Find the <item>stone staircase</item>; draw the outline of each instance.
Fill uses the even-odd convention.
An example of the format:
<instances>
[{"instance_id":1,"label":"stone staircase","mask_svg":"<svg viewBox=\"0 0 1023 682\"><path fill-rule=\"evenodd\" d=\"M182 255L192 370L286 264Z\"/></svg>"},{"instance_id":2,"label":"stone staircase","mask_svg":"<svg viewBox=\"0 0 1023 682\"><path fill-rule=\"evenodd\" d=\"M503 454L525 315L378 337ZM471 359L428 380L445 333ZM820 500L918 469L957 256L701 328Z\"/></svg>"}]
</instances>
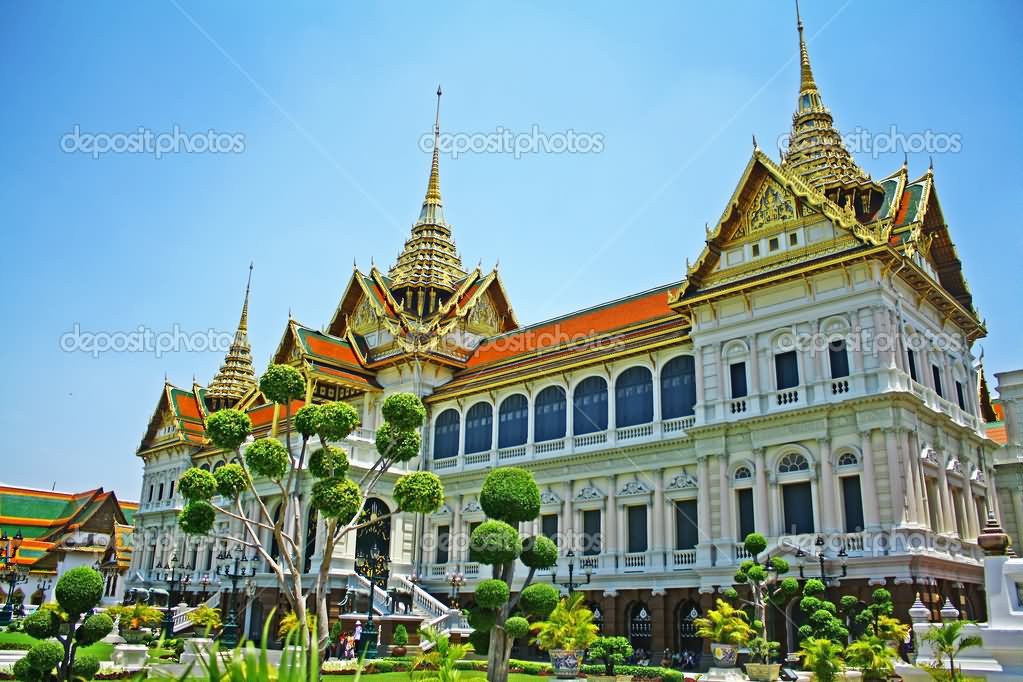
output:
<instances>
[{"instance_id":1,"label":"stone staircase","mask_svg":"<svg viewBox=\"0 0 1023 682\"><path fill-rule=\"evenodd\" d=\"M187 619L188 614L193 612L199 607L174 607L175 610L173 618L173 630L174 634L178 634L194 626ZM217 591L212 594L203 604L212 608L216 608L220 605L221 592Z\"/></svg>"}]
</instances>

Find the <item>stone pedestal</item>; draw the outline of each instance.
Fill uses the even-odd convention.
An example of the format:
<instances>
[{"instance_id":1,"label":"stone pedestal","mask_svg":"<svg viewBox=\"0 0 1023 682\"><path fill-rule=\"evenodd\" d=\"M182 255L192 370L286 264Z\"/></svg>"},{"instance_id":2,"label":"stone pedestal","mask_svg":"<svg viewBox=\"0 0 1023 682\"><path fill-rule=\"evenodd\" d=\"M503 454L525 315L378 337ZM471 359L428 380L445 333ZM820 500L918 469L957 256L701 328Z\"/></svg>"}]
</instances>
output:
<instances>
[{"instance_id":1,"label":"stone pedestal","mask_svg":"<svg viewBox=\"0 0 1023 682\"><path fill-rule=\"evenodd\" d=\"M213 645L213 640L206 638L191 638L185 640L184 649L180 657L180 664L200 664L204 661L208 660L210 651Z\"/></svg>"},{"instance_id":2,"label":"stone pedestal","mask_svg":"<svg viewBox=\"0 0 1023 682\"><path fill-rule=\"evenodd\" d=\"M114 664L129 670L139 670L146 666L148 658L148 647L144 645L126 644L119 644L114 647L112 656L112 660Z\"/></svg>"}]
</instances>

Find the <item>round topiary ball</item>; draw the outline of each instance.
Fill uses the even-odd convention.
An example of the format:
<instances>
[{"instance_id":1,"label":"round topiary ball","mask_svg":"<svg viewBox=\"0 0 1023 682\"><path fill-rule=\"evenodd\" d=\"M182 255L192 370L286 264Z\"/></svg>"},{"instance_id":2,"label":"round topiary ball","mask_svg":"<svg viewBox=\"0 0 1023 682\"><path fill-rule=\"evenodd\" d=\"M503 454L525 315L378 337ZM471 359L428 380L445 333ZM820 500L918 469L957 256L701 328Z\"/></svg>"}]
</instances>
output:
<instances>
[{"instance_id":1,"label":"round topiary ball","mask_svg":"<svg viewBox=\"0 0 1023 682\"><path fill-rule=\"evenodd\" d=\"M756 556L765 550L767 546L767 541L764 536L758 533L749 533L744 540L744 547L751 555Z\"/></svg>"},{"instance_id":2,"label":"round topiary ball","mask_svg":"<svg viewBox=\"0 0 1023 682\"><path fill-rule=\"evenodd\" d=\"M540 492L531 472L516 467L502 467L492 471L485 480L478 500L488 517L505 521L512 524L534 520L539 515L540 505Z\"/></svg>"},{"instance_id":3,"label":"round topiary ball","mask_svg":"<svg viewBox=\"0 0 1023 682\"><path fill-rule=\"evenodd\" d=\"M444 490L440 478L432 472L414 472L400 477L396 482L393 488L393 496L400 509L407 512L424 513L431 513L442 507L444 500Z\"/></svg>"},{"instance_id":4,"label":"round topiary ball","mask_svg":"<svg viewBox=\"0 0 1023 682\"><path fill-rule=\"evenodd\" d=\"M178 483L178 490L183 497L188 500L207 500L213 497L217 492L217 481L213 474L209 471L195 467L191 467L182 474Z\"/></svg>"},{"instance_id":5,"label":"round topiary ball","mask_svg":"<svg viewBox=\"0 0 1023 682\"><path fill-rule=\"evenodd\" d=\"M522 544L521 559L524 565L528 567L541 570L551 568L556 565L558 558L558 549L556 544L546 536L537 536L524 539Z\"/></svg>"},{"instance_id":6,"label":"round topiary ball","mask_svg":"<svg viewBox=\"0 0 1023 682\"><path fill-rule=\"evenodd\" d=\"M558 590L552 585L545 583L534 583L525 588L520 595L519 606L528 614L545 618L557 607L560 597Z\"/></svg>"},{"instance_id":7,"label":"round topiary ball","mask_svg":"<svg viewBox=\"0 0 1023 682\"><path fill-rule=\"evenodd\" d=\"M234 463L229 463L218 468L213 474L216 481L218 494L225 498L233 500L248 488L250 479L246 471L240 464Z\"/></svg>"},{"instance_id":8,"label":"round topiary ball","mask_svg":"<svg viewBox=\"0 0 1023 682\"><path fill-rule=\"evenodd\" d=\"M799 584L797 578L790 577L782 580L779 585L783 593L788 596L791 596L797 593L799 589Z\"/></svg>"},{"instance_id":9,"label":"round topiary ball","mask_svg":"<svg viewBox=\"0 0 1023 682\"><path fill-rule=\"evenodd\" d=\"M738 592L732 587L727 587L722 593L725 598L730 599L734 599L738 598Z\"/></svg>"},{"instance_id":10,"label":"round topiary ball","mask_svg":"<svg viewBox=\"0 0 1023 682\"><path fill-rule=\"evenodd\" d=\"M350 480L341 478L319 480L312 487L311 505L327 518L335 519L342 524L347 524L356 516L362 503L360 490L357 484Z\"/></svg>"},{"instance_id":11,"label":"round topiary ball","mask_svg":"<svg viewBox=\"0 0 1023 682\"><path fill-rule=\"evenodd\" d=\"M784 574L788 572L790 568L788 561L780 557L773 557L771 560L771 564L774 568L776 572L780 575Z\"/></svg>"},{"instance_id":12,"label":"round topiary ball","mask_svg":"<svg viewBox=\"0 0 1023 682\"><path fill-rule=\"evenodd\" d=\"M287 448L276 438L260 438L247 447L244 454L246 463L249 469L257 475L276 480L282 479L288 471L291 461Z\"/></svg>"},{"instance_id":13,"label":"round topiary ball","mask_svg":"<svg viewBox=\"0 0 1023 682\"><path fill-rule=\"evenodd\" d=\"M767 578L767 570L762 566L758 565L754 565L746 573L750 580L757 582L764 582Z\"/></svg>"},{"instance_id":14,"label":"round topiary ball","mask_svg":"<svg viewBox=\"0 0 1023 682\"><path fill-rule=\"evenodd\" d=\"M469 625L475 630L485 632L489 632L495 625L497 616L496 612L491 610L476 607L466 612L466 618Z\"/></svg>"},{"instance_id":15,"label":"round topiary ball","mask_svg":"<svg viewBox=\"0 0 1023 682\"><path fill-rule=\"evenodd\" d=\"M378 453L386 459L397 462L406 462L419 455L421 446L421 437L418 430L400 430L389 422L385 422L377 431L375 443Z\"/></svg>"},{"instance_id":16,"label":"round topiary ball","mask_svg":"<svg viewBox=\"0 0 1023 682\"><path fill-rule=\"evenodd\" d=\"M529 623L527 619L519 616L515 616L507 619L505 623L504 628L508 636L514 639L522 637L529 633L530 629Z\"/></svg>"},{"instance_id":17,"label":"round topiary ball","mask_svg":"<svg viewBox=\"0 0 1023 682\"><path fill-rule=\"evenodd\" d=\"M497 520L491 519L483 522L471 533L469 547L470 560L490 565L503 564L515 560L521 552L521 544L517 530L506 522Z\"/></svg>"},{"instance_id":18,"label":"round topiary ball","mask_svg":"<svg viewBox=\"0 0 1023 682\"><path fill-rule=\"evenodd\" d=\"M473 649L474 653L481 656L485 656L489 653L490 639L490 632L476 629L469 635L468 640Z\"/></svg>"},{"instance_id":19,"label":"round topiary ball","mask_svg":"<svg viewBox=\"0 0 1023 682\"><path fill-rule=\"evenodd\" d=\"M101 667L99 659L97 657L87 653L76 653L75 660L72 669L74 680L93 680Z\"/></svg>"},{"instance_id":20,"label":"round topiary ball","mask_svg":"<svg viewBox=\"0 0 1023 682\"><path fill-rule=\"evenodd\" d=\"M233 409L224 409L213 413L207 418L206 433L215 446L226 451L234 451L244 442L251 432L251 420L247 414L239 410Z\"/></svg>"},{"instance_id":21,"label":"round topiary ball","mask_svg":"<svg viewBox=\"0 0 1023 682\"><path fill-rule=\"evenodd\" d=\"M284 404L303 397L305 393L306 384L302 375L296 368L289 365L274 364L270 366L260 378L259 385L261 391L271 403Z\"/></svg>"},{"instance_id":22,"label":"round topiary ball","mask_svg":"<svg viewBox=\"0 0 1023 682\"><path fill-rule=\"evenodd\" d=\"M317 414L316 427L317 434L324 440L335 442L341 441L348 437L360 423L359 413L348 403L338 401L321 405Z\"/></svg>"},{"instance_id":23,"label":"round topiary ball","mask_svg":"<svg viewBox=\"0 0 1023 682\"><path fill-rule=\"evenodd\" d=\"M385 420L399 430L404 431L416 430L422 426L426 416L426 410L420 399L412 393L395 393L386 398L382 406L382 414Z\"/></svg>"},{"instance_id":24,"label":"round topiary ball","mask_svg":"<svg viewBox=\"0 0 1023 682\"><path fill-rule=\"evenodd\" d=\"M12 670L14 679L24 682L37 682L42 679L43 673L33 669L27 656L21 658L14 663Z\"/></svg>"},{"instance_id":25,"label":"round topiary ball","mask_svg":"<svg viewBox=\"0 0 1023 682\"><path fill-rule=\"evenodd\" d=\"M820 609L822 602L819 598L811 596L807 596L800 599L799 606L800 610L807 614L813 613Z\"/></svg>"},{"instance_id":26,"label":"round topiary ball","mask_svg":"<svg viewBox=\"0 0 1023 682\"><path fill-rule=\"evenodd\" d=\"M204 535L210 532L214 524L216 516L216 510L209 502L202 500L195 500L187 503L179 514L178 521L178 526L184 533L192 535Z\"/></svg>"},{"instance_id":27,"label":"round topiary ball","mask_svg":"<svg viewBox=\"0 0 1023 682\"><path fill-rule=\"evenodd\" d=\"M510 590L507 584L503 580L493 579L487 579L482 581L476 586L475 595L475 601L481 608L488 609L497 609L504 605L508 600L510 595Z\"/></svg>"},{"instance_id":28,"label":"round topiary ball","mask_svg":"<svg viewBox=\"0 0 1023 682\"><path fill-rule=\"evenodd\" d=\"M56 600L62 609L71 616L77 616L86 612L98 605L103 596L104 582L100 573L90 567L80 566L67 571L58 579L54 593Z\"/></svg>"},{"instance_id":29,"label":"round topiary ball","mask_svg":"<svg viewBox=\"0 0 1023 682\"><path fill-rule=\"evenodd\" d=\"M29 665L32 669L45 675L51 671L64 657L64 647L56 641L52 640L47 640L35 644L28 652L25 657Z\"/></svg>"},{"instance_id":30,"label":"round topiary ball","mask_svg":"<svg viewBox=\"0 0 1023 682\"><path fill-rule=\"evenodd\" d=\"M349 469L349 461L344 449L334 446L328 446L324 448L318 448L310 454L309 465L309 470L315 477L323 479L328 478L343 477Z\"/></svg>"},{"instance_id":31,"label":"round topiary ball","mask_svg":"<svg viewBox=\"0 0 1023 682\"><path fill-rule=\"evenodd\" d=\"M803 588L803 593L808 596L820 594L825 591L825 585L821 580L814 578L806 581Z\"/></svg>"},{"instance_id":32,"label":"round topiary ball","mask_svg":"<svg viewBox=\"0 0 1023 682\"><path fill-rule=\"evenodd\" d=\"M75 631L75 638L79 645L84 646L88 646L100 641L112 631L114 626L113 620L109 616L104 613L95 613L86 618L80 627Z\"/></svg>"},{"instance_id":33,"label":"round topiary ball","mask_svg":"<svg viewBox=\"0 0 1023 682\"><path fill-rule=\"evenodd\" d=\"M50 609L40 608L25 618L22 623L24 632L35 639L42 640L54 637L58 634L61 621L57 615Z\"/></svg>"},{"instance_id":34,"label":"round topiary ball","mask_svg":"<svg viewBox=\"0 0 1023 682\"><path fill-rule=\"evenodd\" d=\"M304 438L309 438L316 434L316 427L319 417L319 406L310 404L302 407L295 413L293 421L296 429Z\"/></svg>"}]
</instances>

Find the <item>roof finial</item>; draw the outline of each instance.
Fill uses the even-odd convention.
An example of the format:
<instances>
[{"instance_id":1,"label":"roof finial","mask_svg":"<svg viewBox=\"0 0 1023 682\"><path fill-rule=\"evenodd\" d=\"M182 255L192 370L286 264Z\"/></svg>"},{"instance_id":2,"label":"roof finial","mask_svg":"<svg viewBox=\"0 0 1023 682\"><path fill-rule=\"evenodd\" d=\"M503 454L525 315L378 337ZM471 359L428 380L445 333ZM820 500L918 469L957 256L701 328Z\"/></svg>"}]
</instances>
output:
<instances>
[{"instance_id":1,"label":"roof finial","mask_svg":"<svg viewBox=\"0 0 1023 682\"><path fill-rule=\"evenodd\" d=\"M810 65L807 47L804 36L804 27L799 10L799 5L798 0L796 0L797 29L799 37L800 53L801 76L800 91L817 90Z\"/></svg>"},{"instance_id":2,"label":"roof finial","mask_svg":"<svg viewBox=\"0 0 1023 682\"><path fill-rule=\"evenodd\" d=\"M440 127L439 119L442 90L440 85L438 85L437 92L437 101L435 114L434 139L431 172L428 184L427 194L424 204L424 212L426 209L427 204L441 205L441 197L439 183L439 149Z\"/></svg>"},{"instance_id":3,"label":"roof finial","mask_svg":"<svg viewBox=\"0 0 1023 682\"><path fill-rule=\"evenodd\" d=\"M755 134L752 134L752 142L754 151L758 150L759 149Z\"/></svg>"},{"instance_id":4,"label":"roof finial","mask_svg":"<svg viewBox=\"0 0 1023 682\"><path fill-rule=\"evenodd\" d=\"M165 384L169 383L169 378L167 373L165 370L164 376L164 380Z\"/></svg>"},{"instance_id":5,"label":"roof finial","mask_svg":"<svg viewBox=\"0 0 1023 682\"><path fill-rule=\"evenodd\" d=\"M254 262L250 261L248 276L244 298L243 307L239 324L239 331L247 331L247 321L249 297L251 285L251 280Z\"/></svg>"},{"instance_id":6,"label":"roof finial","mask_svg":"<svg viewBox=\"0 0 1023 682\"><path fill-rule=\"evenodd\" d=\"M908 152L904 150L904 155L903 168L908 168Z\"/></svg>"},{"instance_id":7,"label":"roof finial","mask_svg":"<svg viewBox=\"0 0 1023 682\"><path fill-rule=\"evenodd\" d=\"M928 172L929 174L933 174L934 167L933 160L933 156L929 156L929 165Z\"/></svg>"}]
</instances>

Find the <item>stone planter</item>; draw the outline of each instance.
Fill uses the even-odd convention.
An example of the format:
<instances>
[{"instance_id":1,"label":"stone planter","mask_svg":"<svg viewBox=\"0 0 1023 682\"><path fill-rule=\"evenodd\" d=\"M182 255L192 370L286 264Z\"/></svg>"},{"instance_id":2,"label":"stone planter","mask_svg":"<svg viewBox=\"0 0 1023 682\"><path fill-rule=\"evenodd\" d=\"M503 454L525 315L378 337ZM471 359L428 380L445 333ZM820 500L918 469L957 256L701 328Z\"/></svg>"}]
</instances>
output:
<instances>
[{"instance_id":1,"label":"stone planter","mask_svg":"<svg viewBox=\"0 0 1023 682\"><path fill-rule=\"evenodd\" d=\"M559 679L574 679L578 677L582 656L582 652L574 650L551 650L549 654L552 666L554 676Z\"/></svg>"},{"instance_id":2,"label":"stone planter","mask_svg":"<svg viewBox=\"0 0 1023 682\"><path fill-rule=\"evenodd\" d=\"M208 661L210 651L213 645L213 640L206 638L192 638L184 640L184 649L180 658L180 663L183 665Z\"/></svg>"},{"instance_id":3,"label":"stone planter","mask_svg":"<svg viewBox=\"0 0 1023 682\"><path fill-rule=\"evenodd\" d=\"M139 629L125 629L121 634L126 644L141 644L149 632Z\"/></svg>"},{"instance_id":4,"label":"stone planter","mask_svg":"<svg viewBox=\"0 0 1023 682\"><path fill-rule=\"evenodd\" d=\"M391 645L389 654L396 657L402 657L406 656L407 652L407 647L403 645Z\"/></svg>"},{"instance_id":5,"label":"stone planter","mask_svg":"<svg viewBox=\"0 0 1023 682\"><path fill-rule=\"evenodd\" d=\"M148 647L141 644L119 644L114 647L111 659L114 665L120 666L128 670L139 670L146 666L148 659Z\"/></svg>"},{"instance_id":6,"label":"stone planter","mask_svg":"<svg viewBox=\"0 0 1023 682\"><path fill-rule=\"evenodd\" d=\"M736 667L738 656L738 646L724 643L711 643L711 651L716 667L721 668L732 668Z\"/></svg>"},{"instance_id":7,"label":"stone planter","mask_svg":"<svg viewBox=\"0 0 1023 682\"><path fill-rule=\"evenodd\" d=\"M780 674L781 664L746 663L745 667L747 675L752 681L761 682L773 682L779 679Z\"/></svg>"}]
</instances>

